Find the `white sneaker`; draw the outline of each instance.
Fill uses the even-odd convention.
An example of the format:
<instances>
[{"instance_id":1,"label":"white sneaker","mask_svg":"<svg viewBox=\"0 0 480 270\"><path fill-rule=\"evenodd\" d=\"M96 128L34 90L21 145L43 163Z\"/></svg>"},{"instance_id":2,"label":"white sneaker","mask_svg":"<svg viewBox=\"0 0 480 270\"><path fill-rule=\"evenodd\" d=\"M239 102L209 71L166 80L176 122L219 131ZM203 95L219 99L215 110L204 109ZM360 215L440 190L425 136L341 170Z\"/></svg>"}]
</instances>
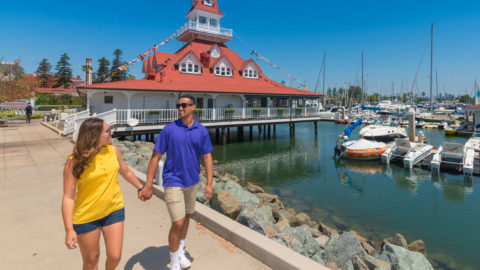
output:
<instances>
[{"instance_id":1,"label":"white sneaker","mask_svg":"<svg viewBox=\"0 0 480 270\"><path fill-rule=\"evenodd\" d=\"M181 270L180 265L178 264L171 264L169 269L172 270Z\"/></svg>"},{"instance_id":2,"label":"white sneaker","mask_svg":"<svg viewBox=\"0 0 480 270\"><path fill-rule=\"evenodd\" d=\"M181 268L186 269L186 268L190 268L191 264L190 260L186 257L184 253L182 253L181 255L180 253L179 259L179 263Z\"/></svg>"}]
</instances>

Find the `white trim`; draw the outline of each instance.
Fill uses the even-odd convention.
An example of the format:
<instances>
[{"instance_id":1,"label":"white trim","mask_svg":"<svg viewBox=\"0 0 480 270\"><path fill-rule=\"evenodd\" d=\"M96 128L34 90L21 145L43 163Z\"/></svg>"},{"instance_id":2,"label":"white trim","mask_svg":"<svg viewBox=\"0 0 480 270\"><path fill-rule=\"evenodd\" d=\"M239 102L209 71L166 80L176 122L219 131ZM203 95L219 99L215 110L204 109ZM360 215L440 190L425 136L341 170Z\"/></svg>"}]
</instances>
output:
<instances>
[{"instance_id":1,"label":"white trim","mask_svg":"<svg viewBox=\"0 0 480 270\"><path fill-rule=\"evenodd\" d=\"M254 64L250 63L243 69L242 74L245 78L252 79L258 79L259 77L259 73L258 69Z\"/></svg>"}]
</instances>

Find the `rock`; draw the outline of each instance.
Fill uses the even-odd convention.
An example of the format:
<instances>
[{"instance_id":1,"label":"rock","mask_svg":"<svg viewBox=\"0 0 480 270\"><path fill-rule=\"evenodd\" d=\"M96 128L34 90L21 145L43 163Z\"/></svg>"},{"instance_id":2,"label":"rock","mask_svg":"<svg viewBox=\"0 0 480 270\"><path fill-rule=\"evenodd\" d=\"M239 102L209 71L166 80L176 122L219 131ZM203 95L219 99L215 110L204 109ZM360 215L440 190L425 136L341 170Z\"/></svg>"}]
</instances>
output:
<instances>
[{"instance_id":1,"label":"rock","mask_svg":"<svg viewBox=\"0 0 480 270\"><path fill-rule=\"evenodd\" d=\"M196 200L201 203L205 203L206 201L205 196L204 187L203 187L200 185L198 185L196 196Z\"/></svg>"},{"instance_id":2,"label":"rock","mask_svg":"<svg viewBox=\"0 0 480 270\"><path fill-rule=\"evenodd\" d=\"M413 251L415 251L421 253L426 257L427 257L427 253L425 245L423 241L421 240L417 240L412 242L407 246L408 250Z\"/></svg>"},{"instance_id":3,"label":"rock","mask_svg":"<svg viewBox=\"0 0 480 270\"><path fill-rule=\"evenodd\" d=\"M303 213L300 213L294 216L289 219L290 223L291 226L294 227L304 225L309 225L310 223L310 218L307 214Z\"/></svg>"},{"instance_id":4,"label":"rock","mask_svg":"<svg viewBox=\"0 0 480 270\"><path fill-rule=\"evenodd\" d=\"M233 194L236 198L240 200L241 203L245 203L249 201L251 201L255 203L255 205L258 205L259 201L259 200L256 196L249 192L244 190L240 185L230 180L226 182L223 188L224 190L229 192Z\"/></svg>"},{"instance_id":5,"label":"rock","mask_svg":"<svg viewBox=\"0 0 480 270\"><path fill-rule=\"evenodd\" d=\"M221 176L219 172L215 170L213 170L213 177L215 177L219 179L221 178Z\"/></svg>"},{"instance_id":6,"label":"rock","mask_svg":"<svg viewBox=\"0 0 480 270\"><path fill-rule=\"evenodd\" d=\"M278 233L276 237L284 241L287 247L292 248L296 246L302 246L302 243L295 238L293 234L293 230L290 228L286 228L288 229L284 229L282 232Z\"/></svg>"},{"instance_id":7,"label":"rock","mask_svg":"<svg viewBox=\"0 0 480 270\"><path fill-rule=\"evenodd\" d=\"M272 212L272 208L270 206L264 205L259 208L259 210L260 212L268 222L269 224L273 225L275 223L275 219L273 217Z\"/></svg>"},{"instance_id":8,"label":"rock","mask_svg":"<svg viewBox=\"0 0 480 270\"><path fill-rule=\"evenodd\" d=\"M307 251L301 246L296 246L292 248L294 251L304 256L309 257Z\"/></svg>"},{"instance_id":9,"label":"rock","mask_svg":"<svg viewBox=\"0 0 480 270\"><path fill-rule=\"evenodd\" d=\"M315 238L319 237L323 235L317 228L318 228L318 225L313 227L310 226L310 230L313 237Z\"/></svg>"},{"instance_id":10,"label":"rock","mask_svg":"<svg viewBox=\"0 0 480 270\"><path fill-rule=\"evenodd\" d=\"M309 237L303 246L309 255L310 256L312 256L317 253L323 251L323 249L316 240L312 237L310 239Z\"/></svg>"},{"instance_id":11,"label":"rock","mask_svg":"<svg viewBox=\"0 0 480 270\"><path fill-rule=\"evenodd\" d=\"M233 219L237 218L240 212L242 205L241 203L234 195L227 191L221 190L217 190L219 191L214 192L211 204L212 208L219 209L221 213L222 213L228 216Z\"/></svg>"},{"instance_id":12,"label":"rock","mask_svg":"<svg viewBox=\"0 0 480 270\"><path fill-rule=\"evenodd\" d=\"M328 261L332 261L339 265L343 265L349 261L352 257L356 255L361 258L368 254L366 252L363 248L358 240L355 235L349 232L345 232L339 236L338 239L331 238L325 247L325 259Z\"/></svg>"},{"instance_id":13,"label":"rock","mask_svg":"<svg viewBox=\"0 0 480 270\"><path fill-rule=\"evenodd\" d=\"M336 263L331 261L327 261L325 264L326 267L332 270L337 270L338 268Z\"/></svg>"},{"instance_id":14,"label":"rock","mask_svg":"<svg viewBox=\"0 0 480 270\"><path fill-rule=\"evenodd\" d=\"M149 160L139 160L139 161L135 167L136 168L140 171L144 173L148 172L147 171L148 166L149 162Z\"/></svg>"},{"instance_id":15,"label":"rock","mask_svg":"<svg viewBox=\"0 0 480 270\"><path fill-rule=\"evenodd\" d=\"M257 207L257 203L250 201L248 201L242 205L242 209L239 214L236 220L240 223L266 236L267 232L266 226L268 222L260 212Z\"/></svg>"},{"instance_id":16,"label":"rock","mask_svg":"<svg viewBox=\"0 0 480 270\"><path fill-rule=\"evenodd\" d=\"M226 177L233 181L237 183L240 183L241 182L239 178L237 176L227 173L223 176Z\"/></svg>"},{"instance_id":17,"label":"rock","mask_svg":"<svg viewBox=\"0 0 480 270\"><path fill-rule=\"evenodd\" d=\"M255 193L254 195L259 199L261 203L270 203L276 201L274 200L278 200L278 195L271 194L267 193Z\"/></svg>"},{"instance_id":18,"label":"rock","mask_svg":"<svg viewBox=\"0 0 480 270\"><path fill-rule=\"evenodd\" d=\"M247 190L252 193L265 193L265 190L261 187L253 184L249 182L248 182L246 186L246 190Z\"/></svg>"},{"instance_id":19,"label":"rock","mask_svg":"<svg viewBox=\"0 0 480 270\"><path fill-rule=\"evenodd\" d=\"M213 185L213 190L214 192L219 190L223 190L225 185L225 183L221 182L214 182Z\"/></svg>"},{"instance_id":20,"label":"rock","mask_svg":"<svg viewBox=\"0 0 480 270\"><path fill-rule=\"evenodd\" d=\"M383 246L382 254L380 255L380 259L389 262L391 266L391 269L408 270L432 270L434 269L428 260L420 252L410 251L402 247L387 243Z\"/></svg>"},{"instance_id":21,"label":"rock","mask_svg":"<svg viewBox=\"0 0 480 270\"><path fill-rule=\"evenodd\" d=\"M326 235L330 237L333 234L338 234L338 231L328 226L322 222L318 221L319 225L318 227L320 232L321 232Z\"/></svg>"},{"instance_id":22,"label":"rock","mask_svg":"<svg viewBox=\"0 0 480 270\"><path fill-rule=\"evenodd\" d=\"M363 262L371 269L378 269L376 268L382 269L386 269L390 270L391 268L390 264L388 262L380 260L372 256L368 255L367 255L363 258Z\"/></svg>"},{"instance_id":23,"label":"rock","mask_svg":"<svg viewBox=\"0 0 480 270\"><path fill-rule=\"evenodd\" d=\"M152 151L154 149L155 145L154 143L150 142L144 142L143 145L143 147L150 149Z\"/></svg>"},{"instance_id":24,"label":"rock","mask_svg":"<svg viewBox=\"0 0 480 270\"><path fill-rule=\"evenodd\" d=\"M277 222L283 220L287 220L289 223L289 219L293 216L289 211L282 209L280 209L272 208L272 213L274 218Z\"/></svg>"},{"instance_id":25,"label":"rock","mask_svg":"<svg viewBox=\"0 0 480 270\"><path fill-rule=\"evenodd\" d=\"M329 237L325 235L322 235L318 237L317 236L316 240L322 247L325 246L329 239Z\"/></svg>"},{"instance_id":26,"label":"rock","mask_svg":"<svg viewBox=\"0 0 480 270\"><path fill-rule=\"evenodd\" d=\"M384 239L383 242L383 244L388 243L395 245L400 246L406 249L408 246L406 239L401 234L397 233L392 236L392 237Z\"/></svg>"},{"instance_id":27,"label":"rock","mask_svg":"<svg viewBox=\"0 0 480 270\"><path fill-rule=\"evenodd\" d=\"M369 268L362 259L357 256L354 256L352 260L353 265L355 270L370 270Z\"/></svg>"},{"instance_id":28,"label":"rock","mask_svg":"<svg viewBox=\"0 0 480 270\"><path fill-rule=\"evenodd\" d=\"M199 182L205 186L206 186L207 182L207 178L203 175L200 174L199 177Z\"/></svg>"},{"instance_id":29,"label":"rock","mask_svg":"<svg viewBox=\"0 0 480 270\"><path fill-rule=\"evenodd\" d=\"M271 239L280 244L284 246L286 246L285 242L282 240L276 237L275 237L271 238Z\"/></svg>"},{"instance_id":30,"label":"rock","mask_svg":"<svg viewBox=\"0 0 480 270\"><path fill-rule=\"evenodd\" d=\"M344 265L343 270L355 270L355 269L351 260L349 261Z\"/></svg>"},{"instance_id":31,"label":"rock","mask_svg":"<svg viewBox=\"0 0 480 270\"><path fill-rule=\"evenodd\" d=\"M323 251L321 251L315 254L311 257L309 258L323 265L325 264L324 260L323 259Z\"/></svg>"},{"instance_id":32,"label":"rock","mask_svg":"<svg viewBox=\"0 0 480 270\"><path fill-rule=\"evenodd\" d=\"M130 153L128 153L124 154L123 157L124 160L128 165L133 166L137 165L137 164L139 161L140 160L137 154L128 152Z\"/></svg>"},{"instance_id":33,"label":"rock","mask_svg":"<svg viewBox=\"0 0 480 270\"><path fill-rule=\"evenodd\" d=\"M377 251L369 242L366 238L360 235L355 231L351 230L350 232L356 236L356 237L360 242L362 246L367 252L369 255L373 255L377 253Z\"/></svg>"},{"instance_id":34,"label":"rock","mask_svg":"<svg viewBox=\"0 0 480 270\"><path fill-rule=\"evenodd\" d=\"M122 144L116 144L117 147L122 154L123 155L128 152L129 152L129 148L126 146Z\"/></svg>"},{"instance_id":35,"label":"rock","mask_svg":"<svg viewBox=\"0 0 480 270\"><path fill-rule=\"evenodd\" d=\"M274 226L276 227L279 232L281 232L285 230L286 229L291 228L290 224L289 224L288 220L283 219L283 220L278 221Z\"/></svg>"},{"instance_id":36,"label":"rock","mask_svg":"<svg viewBox=\"0 0 480 270\"><path fill-rule=\"evenodd\" d=\"M292 229L294 237L302 244L304 248L310 256L311 256L322 250L322 248L318 242L312 237L309 226L304 225L303 226L297 227Z\"/></svg>"}]
</instances>

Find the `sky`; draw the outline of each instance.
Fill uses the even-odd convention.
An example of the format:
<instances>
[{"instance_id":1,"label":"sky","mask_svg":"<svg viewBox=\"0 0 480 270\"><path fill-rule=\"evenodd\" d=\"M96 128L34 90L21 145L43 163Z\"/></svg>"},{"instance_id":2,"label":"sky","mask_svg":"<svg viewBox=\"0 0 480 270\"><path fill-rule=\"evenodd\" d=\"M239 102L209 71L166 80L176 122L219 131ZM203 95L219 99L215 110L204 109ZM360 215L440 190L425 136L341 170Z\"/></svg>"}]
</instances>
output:
<instances>
[{"instance_id":1,"label":"sky","mask_svg":"<svg viewBox=\"0 0 480 270\"><path fill-rule=\"evenodd\" d=\"M384 95L406 92L411 89L415 93L426 92L429 96L430 82L430 27L434 23L433 71L435 84L438 78L438 93L473 94L475 78L480 81L480 1L382 0L304 1L269 0L253 1L218 0L219 7L225 15L220 22L222 28L233 29L234 35L233 40L225 44L246 60L253 49L308 86L308 90L322 93L322 77L317 84L325 51L326 55L326 88L361 84L361 53L364 52L365 89L370 93L378 92ZM93 58L95 72L98 67L98 59L104 56L109 60L113 60L113 51L118 48L123 51L123 60L130 61L177 31L188 20L185 16L191 6L190 0L160 1L14 1L0 0L0 59L7 61L20 60L27 73L33 73L42 59L47 58L54 68L62 53L67 53L70 57L74 75L84 76L81 67L87 58ZM297 85L282 73L260 60L260 67L267 76L279 82L283 80L290 86ZM173 40L158 50L173 53L182 47L181 42ZM129 72L138 78L142 78L141 63L129 67ZM437 88L434 84L433 89L436 95Z\"/></svg>"}]
</instances>

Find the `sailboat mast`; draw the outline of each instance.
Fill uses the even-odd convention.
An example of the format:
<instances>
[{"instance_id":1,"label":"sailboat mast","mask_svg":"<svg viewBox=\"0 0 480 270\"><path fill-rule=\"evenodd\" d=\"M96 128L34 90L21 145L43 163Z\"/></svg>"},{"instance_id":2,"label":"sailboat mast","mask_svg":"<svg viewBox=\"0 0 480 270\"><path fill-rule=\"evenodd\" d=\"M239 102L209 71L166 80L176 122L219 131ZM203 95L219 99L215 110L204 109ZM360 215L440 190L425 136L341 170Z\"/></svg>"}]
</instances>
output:
<instances>
[{"instance_id":1,"label":"sailboat mast","mask_svg":"<svg viewBox=\"0 0 480 270\"><path fill-rule=\"evenodd\" d=\"M438 71L436 71L436 95L437 103L439 98L438 85Z\"/></svg>"},{"instance_id":2,"label":"sailboat mast","mask_svg":"<svg viewBox=\"0 0 480 270\"><path fill-rule=\"evenodd\" d=\"M430 112L433 112L433 74L433 37L434 25L432 22L431 27L431 52L430 71Z\"/></svg>"},{"instance_id":3,"label":"sailboat mast","mask_svg":"<svg viewBox=\"0 0 480 270\"><path fill-rule=\"evenodd\" d=\"M323 108L325 105L325 82L326 66L326 51L324 51L324 55L323 68L323 96L324 94L323 103Z\"/></svg>"},{"instance_id":4,"label":"sailboat mast","mask_svg":"<svg viewBox=\"0 0 480 270\"><path fill-rule=\"evenodd\" d=\"M362 77L361 94L361 98L360 103L363 104L364 87L364 51L362 51Z\"/></svg>"}]
</instances>

